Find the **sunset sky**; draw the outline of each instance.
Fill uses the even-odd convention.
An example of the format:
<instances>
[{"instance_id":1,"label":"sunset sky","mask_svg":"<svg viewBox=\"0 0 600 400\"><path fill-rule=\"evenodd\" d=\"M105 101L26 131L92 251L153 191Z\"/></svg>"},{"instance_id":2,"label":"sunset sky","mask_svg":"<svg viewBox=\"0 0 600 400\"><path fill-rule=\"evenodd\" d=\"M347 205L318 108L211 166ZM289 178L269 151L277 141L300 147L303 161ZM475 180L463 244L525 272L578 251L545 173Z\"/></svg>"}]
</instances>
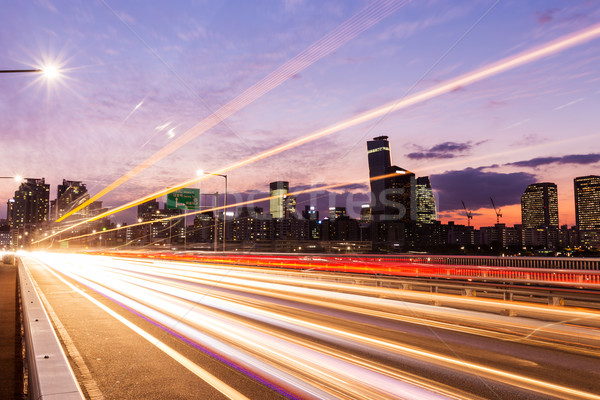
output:
<instances>
[{"instance_id":1,"label":"sunset sky","mask_svg":"<svg viewBox=\"0 0 600 400\"><path fill-rule=\"evenodd\" d=\"M84 181L92 195L166 146L297 55L310 48L373 3L368 1L114 1L36 0L4 3L0 19L0 69L36 68L51 64L60 66L60 76L51 82L39 74L0 74L0 176L44 177L51 186L51 199L56 198L56 186L64 179ZM520 197L529 183L554 181L558 186L560 224L574 225L573 177L600 173L600 41L598 37L329 135L229 172L229 193L265 192L270 181L289 180L291 189L366 180L335 192L338 206L368 201L366 141L377 135L389 135L393 163L420 176L430 176L442 220L466 224L461 199L474 211L473 225L487 227L497 221L488 198L493 197L507 225L520 223ZM196 170L215 171L278 145L412 95L511 56L524 53L571 34L589 29L600 23L600 3L595 1L488 1L427 1L388 2L388 14L357 19L353 26L364 28L308 64L288 63L300 69L285 80L101 199L105 206L114 207L196 176ZM7 199L13 196L18 184L4 179L0 181L1 219L5 216ZM212 178L197 184L203 192L223 191L223 180ZM322 209L333 195L325 192L317 199ZM128 212L114 216L115 222L132 218Z\"/></svg>"}]
</instances>

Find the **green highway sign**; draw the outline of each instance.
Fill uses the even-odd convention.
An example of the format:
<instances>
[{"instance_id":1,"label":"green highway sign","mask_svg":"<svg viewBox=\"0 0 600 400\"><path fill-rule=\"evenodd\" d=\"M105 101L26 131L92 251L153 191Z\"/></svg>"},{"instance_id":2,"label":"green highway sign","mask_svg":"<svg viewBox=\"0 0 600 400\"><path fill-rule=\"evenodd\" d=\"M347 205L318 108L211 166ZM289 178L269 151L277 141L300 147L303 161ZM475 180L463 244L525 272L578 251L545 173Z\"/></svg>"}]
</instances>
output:
<instances>
[{"instance_id":1,"label":"green highway sign","mask_svg":"<svg viewBox=\"0 0 600 400\"><path fill-rule=\"evenodd\" d=\"M167 208L170 209L199 210L199 201L200 193L199 189L185 188L167 194Z\"/></svg>"}]
</instances>

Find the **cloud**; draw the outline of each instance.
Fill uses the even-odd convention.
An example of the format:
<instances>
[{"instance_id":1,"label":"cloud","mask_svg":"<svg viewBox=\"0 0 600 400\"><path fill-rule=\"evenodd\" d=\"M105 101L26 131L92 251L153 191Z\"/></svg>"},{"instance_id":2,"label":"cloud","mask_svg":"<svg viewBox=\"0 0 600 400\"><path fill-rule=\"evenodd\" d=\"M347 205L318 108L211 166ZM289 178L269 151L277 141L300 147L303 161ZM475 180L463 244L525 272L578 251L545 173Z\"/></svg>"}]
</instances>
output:
<instances>
[{"instance_id":1,"label":"cloud","mask_svg":"<svg viewBox=\"0 0 600 400\"><path fill-rule=\"evenodd\" d=\"M406 154L407 157L414 160L425 159L434 159L432 158L443 159L453 158L456 156L453 154L446 153L426 152L413 152L415 153L410 153Z\"/></svg>"},{"instance_id":2,"label":"cloud","mask_svg":"<svg viewBox=\"0 0 600 400\"><path fill-rule=\"evenodd\" d=\"M423 151L410 153L406 155L409 159L444 159L453 158L458 155L452 153L462 153L471 149L473 146L470 142L462 143L454 142L450 142L445 142L435 145L429 149L423 149ZM475 145L482 143L481 142Z\"/></svg>"},{"instance_id":3,"label":"cloud","mask_svg":"<svg viewBox=\"0 0 600 400\"><path fill-rule=\"evenodd\" d=\"M544 24L549 23L553 21L557 13L558 13L562 10L558 9L554 8L555 9L551 9L540 12L536 12L536 18L539 24Z\"/></svg>"},{"instance_id":4,"label":"cloud","mask_svg":"<svg viewBox=\"0 0 600 400\"><path fill-rule=\"evenodd\" d=\"M585 165L600 162L600 153L591 153L589 154L579 154L567 155L560 157L539 157L528 160L521 161L505 164L506 165L522 167L537 167L542 165L555 164L574 164Z\"/></svg>"},{"instance_id":5,"label":"cloud","mask_svg":"<svg viewBox=\"0 0 600 400\"><path fill-rule=\"evenodd\" d=\"M537 181L535 175L523 172L511 173L485 172L485 167L481 167L447 172L430 176L432 187L438 194L439 202L438 206L440 211L457 210L462 209L461 200L465 199L469 202L465 205L470 209L477 209L483 207L490 207L490 197L494 198L495 205L499 207L520 203L520 197L527 186Z\"/></svg>"}]
</instances>

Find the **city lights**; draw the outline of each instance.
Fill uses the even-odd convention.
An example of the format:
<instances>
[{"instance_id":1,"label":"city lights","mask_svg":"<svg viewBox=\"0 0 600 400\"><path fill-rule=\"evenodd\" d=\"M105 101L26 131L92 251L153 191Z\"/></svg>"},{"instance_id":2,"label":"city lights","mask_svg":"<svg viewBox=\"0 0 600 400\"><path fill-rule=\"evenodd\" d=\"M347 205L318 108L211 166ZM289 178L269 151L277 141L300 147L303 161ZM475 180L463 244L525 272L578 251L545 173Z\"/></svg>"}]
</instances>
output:
<instances>
[{"instance_id":1,"label":"city lights","mask_svg":"<svg viewBox=\"0 0 600 400\"><path fill-rule=\"evenodd\" d=\"M598 101L600 93L600 2L549 0L543 2L366 0L337 1L209 2L182 0L145 5L141 2L6 2L0 21L10 40L4 40L0 76L0 139L1 147L0 284L9 313L0 322L6 341L0 367L0 398L46 397L105 398L351 399L355 400L600 399L600 143Z\"/></svg>"}]
</instances>

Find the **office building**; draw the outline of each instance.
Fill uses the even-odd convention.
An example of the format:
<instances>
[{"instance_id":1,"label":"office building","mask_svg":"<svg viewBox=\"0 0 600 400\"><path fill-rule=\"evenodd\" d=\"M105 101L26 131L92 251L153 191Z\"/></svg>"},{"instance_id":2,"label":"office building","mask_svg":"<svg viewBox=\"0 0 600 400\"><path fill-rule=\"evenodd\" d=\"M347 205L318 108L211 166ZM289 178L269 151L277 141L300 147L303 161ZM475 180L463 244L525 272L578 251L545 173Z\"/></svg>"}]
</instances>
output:
<instances>
[{"instance_id":1,"label":"office building","mask_svg":"<svg viewBox=\"0 0 600 400\"><path fill-rule=\"evenodd\" d=\"M13 201L9 203L9 218L11 228L21 228L28 224L35 224L45 222L48 218L50 185L45 183L45 178L35 179L27 178L15 193Z\"/></svg>"},{"instance_id":2,"label":"office building","mask_svg":"<svg viewBox=\"0 0 600 400\"><path fill-rule=\"evenodd\" d=\"M418 223L425 224L429 224L434 223L437 219L436 205L433 191L430 182L429 177L420 177L416 179L416 198L417 214L416 219Z\"/></svg>"},{"instance_id":3,"label":"office building","mask_svg":"<svg viewBox=\"0 0 600 400\"><path fill-rule=\"evenodd\" d=\"M63 179L62 185L57 185L57 195L56 200L52 201L51 210L52 214L51 218L54 220L58 219L71 210L82 204L90 198L86 185L79 181L71 181ZM86 210L85 209L77 213L78 219L86 216Z\"/></svg>"},{"instance_id":4,"label":"office building","mask_svg":"<svg viewBox=\"0 0 600 400\"><path fill-rule=\"evenodd\" d=\"M360 216L360 222L363 223L367 223L371 222L371 205L369 204L363 204L361 205Z\"/></svg>"},{"instance_id":5,"label":"office building","mask_svg":"<svg viewBox=\"0 0 600 400\"><path fill-rule=\"evenodd\" d=\"M416 198L416 181L414 173L391 164L390 148L387 136L380 136L367 143L370 182L371 190L371 215L374 221L416 221L417 217Z\"/></svg>"},{"instance_id":6,"label":"office building","mask_svg":"<svg viewBox=\"0 0 600 400\"><path fill-rule=\"evenodd\" d=\"M558 205L557 186L553 183L545 182L543 183L537 183L529 185L521 197L521 203L522 223L523 229L536 228L553 228L558 229L559 225L558 214Z\"/></svg>"},{"instance_id":7,"label":"office building","mask_svg":"<svg viewBox=\"0 0 600 400\"><path fill-rule=\"evenodd\" d=\"M576 224L579 230L596 229L600 229L600 176L591 175L591 176L578 177L574 179L575 201Z\"/></svg>"},{"instance_id":8,"label":"office building","mask_svg":"<svg viewBox=\"0 0 600 400\"><path fill-rule=\"evenodd\" d=\"M283 200L284 214L284 218L297 218L296 207L296 203L297 201L295 196L292 196L286 195Z\"/></svg>"},{"instance_id":9,"label":"office building","mask_svg":"<svg viewBox=\"0 0 600 400\"><path fill-rule=\"evenodd\" d=\"M576 224L579 231L580 244L586 247L600 248L600 176L593 175L574 178Z\"/></svg>"},{"instance_id":10,"label":"office building","mask_svg":"<svg viewBox=\"0 0 600 400\"><path fill-rule=\"evenodd\" d=\"M284 199L285 195L289 192L289 182L283 181L270 182L270 213L274 219L280 219L285 217L285 208Z\"/></svg>"},{"instance_id":11,"label":"office building","mask_svg":"<svg viewBox=\"0 0 600 400\"><path fill-rule=\"evenodd\" d=\"M369 171L371 194L371 210L373 216L377 216L377 220L385 214L383 197L386 188L384 180L379 178L386 174L386 168L391 167L391 161L390 148L387 136L379 136L370 141L367 141L367 147Z\"/></svg>"}]
</instances>

